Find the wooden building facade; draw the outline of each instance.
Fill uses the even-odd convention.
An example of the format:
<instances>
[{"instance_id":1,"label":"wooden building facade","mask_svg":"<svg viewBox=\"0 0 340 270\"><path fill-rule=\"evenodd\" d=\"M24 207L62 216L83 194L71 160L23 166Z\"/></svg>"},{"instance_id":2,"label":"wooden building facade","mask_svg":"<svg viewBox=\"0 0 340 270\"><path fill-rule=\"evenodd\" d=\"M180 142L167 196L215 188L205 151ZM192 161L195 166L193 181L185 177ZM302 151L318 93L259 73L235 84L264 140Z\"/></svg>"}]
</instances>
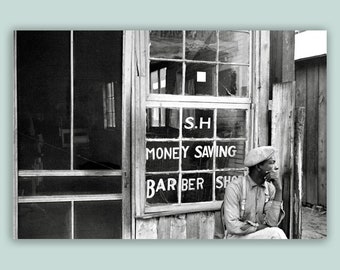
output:
<instances>
[{"instance_id":1,"label":"wooden building facade","mask_svg":"<svg viewBox=\"0 0 340 270\"><path fill-rule=\"evenodd\" d=\"M225 186L234 179L248 173L243 163L245 154L253 147L273 144L279 149L282 176L287 178L284 184L287 218L285 230L289 231L291 226L292 184L292 137L281 137L282 129L292 127L293 119L290 110L296 99L282 105L280 91L291 96L294 91L294 31L19 31L15 32L16 79L15 92L15 133L14 234L14 238L65 238L69 239L92 238L157 239L213 239L215 224L223 198ZM288 114L279 106L286 106ZM286 126L278 126L283 119Z\"/></svg>"},{"instance_id":2,"label":"wooden building facade","mask_svg":"<svg viewBox=\"0 0 340 270\"><path fill-rule=\"evenodd\" d=\"M306 115L304 148L303 179L303 203L311 205L317 205L327 207L327 136L326 132L327 128L327 58L325 54L318 56L302 59L296 61L296 106L301 106L306 108Z\"/></svg>"}]
</instances>

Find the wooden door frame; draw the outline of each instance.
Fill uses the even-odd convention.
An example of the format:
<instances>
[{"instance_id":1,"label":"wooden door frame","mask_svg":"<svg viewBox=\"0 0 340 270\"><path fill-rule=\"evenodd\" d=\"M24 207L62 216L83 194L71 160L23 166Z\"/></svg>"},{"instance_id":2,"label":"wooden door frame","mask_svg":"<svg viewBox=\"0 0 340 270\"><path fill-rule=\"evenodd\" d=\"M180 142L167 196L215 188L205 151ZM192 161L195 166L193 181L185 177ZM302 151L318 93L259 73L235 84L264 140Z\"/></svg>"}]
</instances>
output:
<instances>
[{"instance_id":1,"label":"wooden door frame","mask_svg":"<svg viewBox=\"0 0 340 270\"><path fill-rule=\"evenodd\" d=\"M132 52L131 31L123 31L122 44L122 109L122 157L121 173L105 174L106 175L121 175L122 187L122 213L122 232L121 239L132 239L132 234L131 201L130 164L131 156L130 152L131 148L130 140L131 136L131 126L130 122L131 110L131 60ZM13 35L14 53L14 81L13 116L13 128L14 141L13 148L13 187L13 239L18 239L18 210L19 198L17 193L19 172L17 163L18 159L17 144L18 146L17 132L18 134L17 125L17 54L17 41L16 32L15 30ZM67 170L56 172L47 172L47 175L77 175L81 176L85 173L79 172L73 172L71 173ZM25 171L24 174L29 174L29 171ZM88 175L95 174L97 172L92 172Z\"/></svg>"},{"instance_id":2,"label":"wooden door frame","mask_svg":"<svg viewBox=\"0 0 340 270\"><path fill-rule=\"evenodd\" d=\"M123 31L122 50L123 53L122 58L122 239L129 239L133 238L132 206L131 193L131 134L131 111L132 105L131 100L132 78L132 58L133 46L132 31Z\"/></svg>"}]
</instances>

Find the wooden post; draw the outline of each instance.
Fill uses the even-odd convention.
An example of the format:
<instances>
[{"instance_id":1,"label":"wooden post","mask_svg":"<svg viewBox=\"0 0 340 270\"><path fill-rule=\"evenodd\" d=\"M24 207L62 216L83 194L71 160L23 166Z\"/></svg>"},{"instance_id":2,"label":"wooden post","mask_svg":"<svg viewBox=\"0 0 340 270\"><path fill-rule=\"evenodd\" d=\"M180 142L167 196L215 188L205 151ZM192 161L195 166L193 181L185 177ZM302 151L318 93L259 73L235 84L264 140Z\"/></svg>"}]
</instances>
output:
<instances>
[{"instance_id":1,"label":"wooden post","mask_svg":"<svg viewBox=\"0 0 340 270\"><path fill-rule=\"evenodd\" d=\"M269 98L272 98L272 106L271 125L272 127L270 140L272 145L277 148L279 153L278 162L280 168L281 178L283 182L283 199L286 216L281 225L282 228L290 239L292 236L292 225L293 201L291 197L293 193L294 161L293 157L294 141L294 128L295 84L295 66L294 57L295 31L270 31L270 86L273 91L269 93Z\"/></svg>"},{"instance_id":2,"label":"wooden post","mask_svg":"<svg viewBox=\"0 0 340 270\"><path fill-rule=\"evenodd\" d=\"M294 57L295 31L271 31L270 34L270 84L272 85L276 83L295 81L295 66Z\"/></svg>"},{"instance_id":3,"label":"wooden post","mask_svg":"<svg viewBox=\"0 0 340 270\"><path fill-rule=\"evenodd\" d=\"M282 180L283 190L283 198L284 208L286 215L281 225L282 228L290 239L292 236L292 210L293 206L291 197L293 185L294 167L293 151L294 147L294 118L295 96L295 82L288 82L280 84L275 84L273 87L273 96L272 119L272 145L276 148L278 153L276 158L280 172L280 176Z\"/></svg>"},{"instance_id":4,"label":"wooden post","mask_svg":"<svg viewBox=\"0 0 340 270\"><path fill-rule=\"evenodd\" d=\"M253 99L255 103L254 136L254 147L258 146L269 145L269 128L268 124L270 119L269 118L268 110L269 92L270 58L270 31L255 31L255 49L256 57L254 79L254 88Z\"/></svg>"},{"instance_id":5,"label":"wooden post","mask_svg":"<svg viewBox=\"0 0 340 270\"><path fill-rule=\"evenodd\" d=\"M305 107L300 107L296 109L295 135L294 142L294 150L295 156L294 173L295 171L293 190L294 203L293 216L293 239L300 239L302 235L302 193L303 171L303 151L305 119Z\"/></svg>"}]
</instances>

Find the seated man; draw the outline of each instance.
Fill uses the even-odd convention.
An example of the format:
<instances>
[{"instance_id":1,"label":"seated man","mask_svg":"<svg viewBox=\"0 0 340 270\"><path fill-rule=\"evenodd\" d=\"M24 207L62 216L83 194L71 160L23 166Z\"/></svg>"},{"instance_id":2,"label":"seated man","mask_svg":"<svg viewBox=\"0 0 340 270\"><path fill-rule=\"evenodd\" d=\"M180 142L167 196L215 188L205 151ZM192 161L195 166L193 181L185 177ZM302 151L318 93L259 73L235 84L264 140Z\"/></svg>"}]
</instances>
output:
<instances>
[{"instance_id":1,"label":"seated man","mask_svg":"<svg viewBox=\"0 0 340 270\"><path fill-rule=\"evenodd\" d=\"M270 146L264 146L253 149L246 155L244 163L249 169L249 174L245 176L245 179L240 178L232 182L227 185L224 200L224 220L227 231L226 239L287 239L285 234L278 226L284 217L284 213L282 207L282 186L279 178L278 169L274 169L275 160L274 156L275 152L274 148Z\"/></svg>"}]
</instances>

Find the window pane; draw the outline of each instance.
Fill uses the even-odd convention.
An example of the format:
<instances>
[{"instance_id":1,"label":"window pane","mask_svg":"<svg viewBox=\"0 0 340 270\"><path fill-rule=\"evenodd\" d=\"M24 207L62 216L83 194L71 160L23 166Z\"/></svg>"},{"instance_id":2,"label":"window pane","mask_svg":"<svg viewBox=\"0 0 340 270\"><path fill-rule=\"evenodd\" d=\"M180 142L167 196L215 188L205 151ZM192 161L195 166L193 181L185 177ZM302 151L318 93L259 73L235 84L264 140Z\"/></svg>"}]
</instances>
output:
<instances>
[{"instance_id":1,"label":"window pane","mask_svg":"<svg viewBox=\"0 0 340 270\"><path fill-rule=\"evenodd\" d=\"M177 59L182 59L182 48L183 36L182 31L150 31L150 40L151 44L150 49L150 57L160 58Z\"/></svg>"},{"instance_id":2,"label":"window pane","mask_svg":"<svg viewBox=\"0 0 340 270\"><path fill-rule=\"evenodd\" d=\"M229 31L219 31L219 60L223 62L249 64L249 33L245 32Z\"/></svg>"},{"instance_id":3,"label":"window pane","mask_svg":"<svg viewBox=\"0 0 340 270\"><path fill-rule=\"evenodd\" d=\"M249 66L241 66L223 65L219 65L219 69L218 90L218 96L233 96L246 97L248 94L248 85L249 83L248 78Z\"/></svg>"},{"instance_id":4,"label":"window pane","mask_svg":"<svg viewBox=\"0 0 340 270\"><path fill-rule=\"evenodd\" d=\"M178 183L178 174L158 174L156 175L146 175L146 195L147 203L152 204L158 204L177 203L178 201L177 195Z\"/></svg>"},{"instance_id":5,"label":"window pane","mask_svg":"<svg viewBox=\"0 0 340 270\"><path fill-rule=\"evenodd\" d=\"M19 177L18 190L18 196L31 196L54 195L77 195L88 194L86 195L95 194L113 194L122 192L121 181L121 177L106 177L100 176L102 177Z\"/></svg>"},{"instance_id":6,"label":"window pane","mask_svg":"<svg viewBox=\"0 0 340 270\"><path fill-rule=\"evenodd\" d=\"M122 201L100 201L98 202L74 202L75 220L75 239L122 239Z\"/></svg>"},{"instance_id":7,"label":"window pane","mask_svg":"<svg viewBox=\"0 0 340 270\"><path fill-rule=\"evenodd\" d=\"M182 170L197 170L212 169L214 152L213 142L196 141L194 142L183 142L183 153L184 153L182 161Z\"/></svg>"},{"instance_id":8,"label":"window pane","mask_svg":"<svg viewBox=\"0 0 340 270\"><path fill-rule=\"evenodd\" d=\"M75 169L97 169L104 170L121 168L121 150L122 141L121 137L122 101L122 31L74 31L74 75L75 79L74 98L74 165ZM103 101L103 90L109 98ZM105 117L107 126L111 126L111 129L107 129L105 125Z\"/></svg>"},{"instance_id":9,"label":"window pane","mask_svg":"<svg viewBox=\"0 0 340 270\"><path fill-rule=\"evenodd\" d=\"M17 31L17 73L18 139L18 168L27 170L54 169L70 169L70 153L69 148L62 147L65 141L69 141L69 133L65 134L62 133L62 128L69 130L70 126L70 32L64 31Z\"/></svg>"},{"instance_id":10,"label":"window pane","mask_svg":"<svg viewBox=\"0 0 340 270\"><path fill-rule=\"evenodd\" d=\"M197 60L216 61L216 54L217 48L216 46L217 42L216 35L216 31L186 31L186 59Z\"/></svg>"},{"instance_id":11,"label":"window pane","mask_svg":"<svg viewBox=\"0 0 340 270\"><path fill-rule=\"evenodd\" d=\"M212 138L213 136L214 123L213 120L213 110L190 109L183 109L183 127L182 131L183 133L183 137L188 138Z\"/></svg>"},{"instance_id":12,"label":"window pane","mask_svg":"<svg viewBox=\"0 0 340 270\"><path fill-rule=\"evenodd\" d=\"M216 157L216 168L220 169L225 168L243 168L244 166L245 146L245 142L243 141L236 141L234 142L217 142L217 149L218 149Z\"/></svg>"},{"instance_id":13,"label":"window pane","mask_svg":"<svg viewBox=\"0 0 340 270\"><path fill-rule=\"evenodd\" d=\"M195 173L193 174L183 174L182 181L182 203L196 202L211 201L212 199L212 174L208 173Z\"/></svg>"},{"instance_id":14,"label":"window pane","mask_svg":"<svg viewBox=\"0 0 340 270\"><path fill-rule=\"evenodd\" d=\"M147 119L146 138L178 138L179 134L179 109L159 108L148 108L146 111Z\"/></svg>"},{"instance_id":15,"label":"window pane","mask_svg":"<svg viewBox=\"0 0 340 270\"><path fill-rule=\"evenodd\" d=\"M182 63L163 61L165 62L157 61L150 61L150 93L157 94L167 94L180 95L182 92Z\"/></svg>"},{"instance_id":16,"label":"window pane","mask_svg":"<svg viewBox=\"0 0 340 270\"><path fill-rule=\"evenodd\" d=\"M217 136L220 138L245 138L246 136L246 111L244 110L229 109L229 110L218 109L217 112Z\"/></svg>"},{"instance_id":17,"label":"window pane","mask_svg":"<svg viewBox=\"0 0 340 270\"><path fill-rule=\"evenodd\" d=\"M186 69L185 92L186 95L215 95L216 91L216 65L212 64L190 63L188 63Z\"/></svg>"},{"instance_id":18,"label":"window pane","mask_svg":"<svg viewBox=\"0 0 340 270\"><path fill-rule=\"evenodd\" d=\"M225 189L228 184L232 181L236 180L239 177L245 174L244 173L243 171L229 171L227 172L216 172L215 185L215 195L216 200L222 200L224 199Z\"/></svg>"},{"instance_id":19,"label":"window pane","mask_svg":"<svg viewBox=\"0 0 340 270\"><path fill-rule=\"evenodd\" d=\"M71 204L67 202L63 203L36 203L18 204L18 239L62 239L71 238L71 223L70 214Z\"/></svg>"},{"instance_id":20,"label":"window pane","mask_svg":"<svg viewBox=\"0 0 340 270\"><path fill-rule=\"evenodd\" d=\"M147 142L146 149L146 172L169 171L178 171L179 167L180 149L178 142Z\"/></svg>"}]
</instances>

